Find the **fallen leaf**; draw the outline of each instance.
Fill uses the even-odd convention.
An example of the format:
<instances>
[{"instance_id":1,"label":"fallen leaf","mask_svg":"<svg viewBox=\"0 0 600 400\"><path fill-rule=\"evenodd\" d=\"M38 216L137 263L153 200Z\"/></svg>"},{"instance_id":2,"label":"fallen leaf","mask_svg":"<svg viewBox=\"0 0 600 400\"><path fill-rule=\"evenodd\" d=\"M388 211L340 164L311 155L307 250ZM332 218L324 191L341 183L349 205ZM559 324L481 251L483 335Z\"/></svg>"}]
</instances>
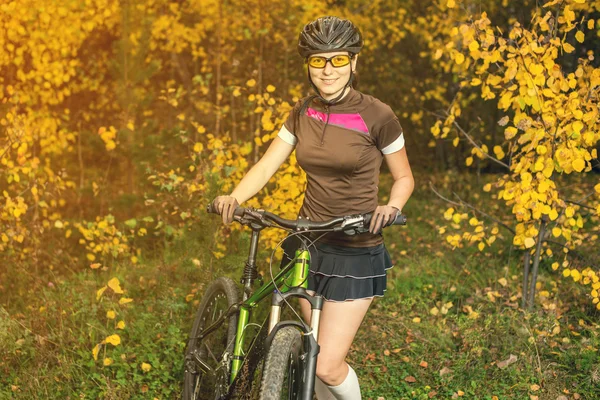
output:
<instances>
[{"instance_id":1,"label":"fallen leaf","mask_svg":"<svg viewBox=\"0 0 600 400\"><path fill-rule=\"evenodd\" d=\"M428 397L431 398L435 397L437 394L437 392L436 391L432 391L428 393Z\"/></svg>"},{"instance_id":2,"label":"fallen leaf","mask_svg":"<svg viewBox=\"0 0 600 400\"><path fill-rule=\"evenodd\" d=\"M503 369L514 363L518 360L518 357L514 355L511 354L508 359L505 360L497 363L496 365L501 369Z\"/></svg>"},{"instance_id":3,"label":"fallen leaf","mask_svg":"<svg viewBox=\"0 0 600 400\"><path fill-rule=\"evenodd\" d=\"M404 380L407 382L411 383L415 383L416 382L416 378L412 376L407 376Z\"/></svg>"},{"instance_id":4,"label":"fallen leaf","mask_svg":"<svg viewBox=\"0 0 600 400\"><path fill-rule=\"evenodd\" d=\"M121 342L119 335L115 334L106 337L104 341L113 345L114 346L116 346L120 344Z\"/></svg>"},{"instance_id":5,"label":"fallen leaf","mask_svg":"<svg viewBox=\"0 0 600 400\"><path fill-rule=\"evenodd\" d=\"M540 389L540 386L536 384L532 384L530 387L531 392L532 391L536 391Z\"/></svg>"},{"instance_id":6,"label":"fallen leaf","mask_svg":"<svg viewBox=\"0 0 600 400\"><path fill-rule=\"evenodd\" d=\"M424 368L427 368L428 367L428 363L425 361L421 361L421 363L419 365Z\"/></svg>"},{"instance_id":7,"label":"fallen leaf","mask_svg":"<svg viewBox=\"0 0 600 400\"><path fill-rule=\"evenodd\" d=\"M440 376L443 376L449 374L453 372L452 370L446 367L443 367L439 372Z\"/></svg>"},{"instance_id":8,"label":"fallen leaf","mask_svg":"<svg viewBox=\"0 0 600 400\"><path fill-rule=\"evenodd\" d=\"M112 289L115 292L113 293L121 294L124 292L120 286L120 283L118 279L119 278L113 277L108 283L108 287Z\"/></svg>"}]
</instances>

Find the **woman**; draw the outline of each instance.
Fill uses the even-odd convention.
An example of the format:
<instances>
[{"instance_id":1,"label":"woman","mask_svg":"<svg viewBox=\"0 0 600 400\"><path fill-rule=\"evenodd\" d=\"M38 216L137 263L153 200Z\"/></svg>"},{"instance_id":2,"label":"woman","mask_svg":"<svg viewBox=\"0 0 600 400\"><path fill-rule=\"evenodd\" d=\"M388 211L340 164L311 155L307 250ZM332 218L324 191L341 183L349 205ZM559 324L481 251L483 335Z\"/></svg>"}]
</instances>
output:
<instances>
[{"instance_id":1,"label":"woman","mask_svg":"<svg viewBox=\"0 0 600 400\"><path fill-rule=\"evenodd\" d=\"M295 148L299 164L307 173L307 187L300 215L318 221L356 213L374 212L368 233L352 236L330 233L316 243L318 252L313 254L308 289L322 295L326 300L322 311L318 341L320 348L317 365L315 390L319 400L336 399L353 400L362 398L356 372L344 361L358 329L374 297L383 296L386 282L386 272L392 265L381 234L381 228L394 220L412 193L414 182L406 154L401 126L389 106L352 88L358 58L363 42L359 29L349 21L335 17L322 17L306 25L299 36L298 51L308 64L308 78L316 94L299 101L262 158L246 175L230 195L217 197L214 202L226 225L232 221L234 208L259 192ZM387 205L378 205L378 177L381 164L384 157L395 181ZM309 322L311 310L308 302L302 299L301 306L304 319Z\"/></svg>"}]
</instances>

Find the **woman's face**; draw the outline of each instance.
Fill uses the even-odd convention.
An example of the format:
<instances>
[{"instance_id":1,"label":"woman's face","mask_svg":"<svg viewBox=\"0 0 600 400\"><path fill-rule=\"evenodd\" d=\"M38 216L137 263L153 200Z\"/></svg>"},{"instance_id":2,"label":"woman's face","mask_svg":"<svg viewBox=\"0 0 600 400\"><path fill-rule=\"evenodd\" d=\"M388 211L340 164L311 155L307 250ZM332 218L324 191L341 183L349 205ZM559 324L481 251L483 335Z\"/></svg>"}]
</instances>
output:
<instances>
[{"instance_id":1,"label":"woman's face","mask_svg":"<svg viewBox=\"0 0 600 400\"><path fill-rule=\"evenodd\" d=\"M326 62L325 67L321 68L308 67L311 79L318 89L321 95L324 99L329 100L336 98L340 93L347 83L350 77L350 72L356 69L357 56L354 56L348 65L340 67L333 67L331 61ZM313 56L319 56L327 58L331 58L337 55L348 55L349 53L345 51L338 51L336 52L331 52L314 54Z\"/></svg>"}]
</instances>

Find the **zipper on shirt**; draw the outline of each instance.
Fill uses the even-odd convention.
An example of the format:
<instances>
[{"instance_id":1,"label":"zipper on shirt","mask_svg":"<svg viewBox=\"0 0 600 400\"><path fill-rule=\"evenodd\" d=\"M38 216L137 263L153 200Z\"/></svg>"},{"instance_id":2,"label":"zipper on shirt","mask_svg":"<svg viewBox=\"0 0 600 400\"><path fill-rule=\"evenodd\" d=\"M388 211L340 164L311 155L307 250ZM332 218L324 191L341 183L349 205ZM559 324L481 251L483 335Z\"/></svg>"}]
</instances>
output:
<instances>
[{"instance_id":1,"label":"zipper on shirt","mask_svg":"<svg viewBox=\"0 0 600 400\"><path fill-rule=\"evenodd\" d=\"M325 110L327 114L326 122L323 128L322 132L321 141L320 145L323 146L324 144L324 136L326 128L329 122L330 114L329 106L327 104L325 107Z\"/></svg>"}]
</instances>

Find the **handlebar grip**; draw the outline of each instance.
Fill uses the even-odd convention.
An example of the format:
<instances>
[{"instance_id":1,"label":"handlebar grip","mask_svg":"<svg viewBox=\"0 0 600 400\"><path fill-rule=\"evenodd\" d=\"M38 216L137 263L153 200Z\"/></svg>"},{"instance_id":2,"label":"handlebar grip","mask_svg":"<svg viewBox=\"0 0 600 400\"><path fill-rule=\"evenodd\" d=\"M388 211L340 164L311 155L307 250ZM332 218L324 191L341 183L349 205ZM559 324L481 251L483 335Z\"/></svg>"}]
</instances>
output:
<instances>
[{"instance_id":1,"label":"handlebar grip","mask_svg":"<svg viewBox=\"0 0 600 400\"><path fill-rule=\"evenodd\" d=\"M207 205L206 209L207 213L211 213L215 214L220 215L220 214L215 207L214 207L212 202ZM241 217L244 215L245 208L241 207L238 206L234 211L234 216L238 216Z\"/></svg>"},{"instance_id":2,"label":"handlebar grip","mask_svg":"<svg viewBox=\"0 0 600 400\"><path fill-rule=\"evenodd\" d=\"M406 225L407 223L407 219L406 215L400 213L392 224L393 225Z\"/></svg>"},{"instance_id":3,"label":"handlebar grip","mask_svg":"<svg viewBox=\"0 0 600 400\"><path fill-rule=\"evenodd\" d=\"M213 202L211 202L207 205L206 209L207 213L210 213L219 214L215 207L213 206Z\"/></svg>"},{"instance_id":4,"label":"handlebar grip","mask_svg":"<svg viewBox=\"0 0 600 400\"><path fill-rule=\"evenodd\" d=\"M387 225L385 226L396 225L406 225L407 221L407 219L406 215L402 214L398 214L396 218L393 223ZM365 217L364 226L367 227L369 226L373 213L368 213L370 214L365 214Z\"/></svg>"}]
</instances>

